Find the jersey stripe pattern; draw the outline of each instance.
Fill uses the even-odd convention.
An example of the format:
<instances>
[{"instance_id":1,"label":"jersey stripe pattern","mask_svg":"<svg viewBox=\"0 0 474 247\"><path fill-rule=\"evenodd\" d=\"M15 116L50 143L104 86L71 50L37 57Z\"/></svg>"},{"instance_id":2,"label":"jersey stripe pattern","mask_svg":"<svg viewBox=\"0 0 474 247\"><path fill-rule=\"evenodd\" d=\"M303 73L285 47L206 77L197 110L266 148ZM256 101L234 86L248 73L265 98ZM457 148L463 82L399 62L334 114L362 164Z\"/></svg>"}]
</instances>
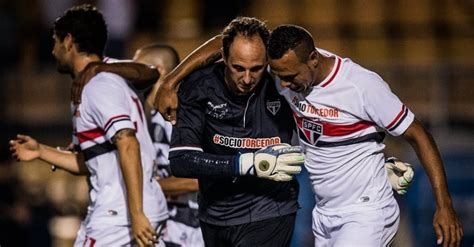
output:
<instances>
[{"instance_id":1,"label":"jersey stripe pattern","mask_svg":"<svg viewBox=\"0 0 474 247\"><path fill-rule=\"evenodd\" d=\"M342 58L323 50L319 50L323 55L334 59L334 65L328 76L319 85L314 85L307 92L298 93L286 88L279 87L279 80L275 79L280 92L290 104L298 130L300 142L306 153L306 160L305 165L309 172L317 203L316 210L325 214L332 214L336 212L363 210L367 208L382 207L394 200L384 167L383 140L386 132L394 136L402 135L414 119L414 114L390 90L389 86L377 74L366 69L346 58Z\"/></svg>"},{"instance_id":2,"label":"jersey stripe pattern","mask_svg":"<svg viewBox=\"0 0 474 247\"><path fill-rule=\"evenodd\" d=\"M74 133L73 142L83 152L90 175L89 179L90 191L90 202L87 216L85 220L86 227L110 225L131 225L127 209L126 188L122 176L117 148L111 140L117 132L123 129L132 129L136 131L136 137L140 145L143 179L143 205L145 214L151 222L158 222L167 219L167 212L166 201L159 185L153 177L153 171L155 152L148 130L147 124L142 117L143 110L137 96L128 86L124 79L114 74L108 73L99 73L85 86L81 97L81 103L77 106L72 105Z\"/></svg>"}]
</instances>

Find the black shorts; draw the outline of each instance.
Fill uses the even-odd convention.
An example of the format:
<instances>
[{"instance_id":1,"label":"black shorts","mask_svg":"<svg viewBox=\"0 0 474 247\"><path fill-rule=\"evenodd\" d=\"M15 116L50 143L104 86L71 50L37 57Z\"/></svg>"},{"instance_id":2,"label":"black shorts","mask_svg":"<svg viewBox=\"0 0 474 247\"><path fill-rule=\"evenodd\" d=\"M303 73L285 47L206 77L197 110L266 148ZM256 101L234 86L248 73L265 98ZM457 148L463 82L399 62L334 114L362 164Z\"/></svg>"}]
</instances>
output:
<instances>
[{"instance_id":1,"label":"black shorts","mask_svg":"<svg viewBox=\"0 0 474 247\"><path fill-rule=\"evenodd\" d=\"M295 221L296 213L260 221L232 226L219 226L206 223L201 221L201 228L205 244L206 247L241 246L245 247L250 246L286 247L290 245L291 239L293 233Z\"/></svg>"}]
</instances>

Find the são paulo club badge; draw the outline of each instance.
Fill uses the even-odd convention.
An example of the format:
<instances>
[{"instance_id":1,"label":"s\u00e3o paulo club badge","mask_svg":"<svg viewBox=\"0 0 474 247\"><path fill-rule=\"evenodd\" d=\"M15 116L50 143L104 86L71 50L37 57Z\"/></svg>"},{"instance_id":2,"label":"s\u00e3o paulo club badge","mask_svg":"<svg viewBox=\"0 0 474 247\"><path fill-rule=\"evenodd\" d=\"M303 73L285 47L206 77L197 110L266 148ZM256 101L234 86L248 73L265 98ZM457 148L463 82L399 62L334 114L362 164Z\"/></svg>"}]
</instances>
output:
<instances>
[{"instance_id":1,"label":"s\u00e3o paulo club badge","mask_svg":"<svg viewBox=\"0 0 474 247\"><path fill-rule=\"evenodd\" d=\"M274 115L276 115L279 110L281 106L281 102L278 100L276 101L267 101L266 104L267 109Z\"/></svg>"},{"instance_id":2,"label":"s\u00e3o paulo club badge","mask_svg":"<svg viewBox=\"0 0 474 247\"><path fill-rule=\"evenodd\" d=\"M310 144L315 145L322 134L323 132L323 125L320 123L306 119L302 117L300 117L295 114L294 116L296 121L300 138Z\"/></svg>"}]
</instances>

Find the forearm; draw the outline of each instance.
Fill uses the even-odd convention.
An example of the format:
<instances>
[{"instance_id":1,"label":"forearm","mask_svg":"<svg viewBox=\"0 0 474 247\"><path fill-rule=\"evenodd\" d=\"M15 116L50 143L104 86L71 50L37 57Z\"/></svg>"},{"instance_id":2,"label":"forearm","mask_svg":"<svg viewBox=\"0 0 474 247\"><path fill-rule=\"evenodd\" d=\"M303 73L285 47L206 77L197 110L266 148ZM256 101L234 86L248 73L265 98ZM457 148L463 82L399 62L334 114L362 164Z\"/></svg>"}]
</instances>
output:
<instances>
[{"instance_id":1,"label":"forearm","mask_svg":"<svg viewBox=\"0 0 474 247\"><path fill-rule=\"evenodd\" d=\"M197 151L175 151L170 153L170 166L172 174L176 177L193 178L235 178L235 168L236 156L228 155L215 155Z\"/></svg>"},{"instance_id":2,"label":"forearm","mask_svg":"<svg viewBox=\"0 0 474 247\"><path fill-rule=\"evenodd\" d=\"M172 176L170 177L158 179L158 181L165 195L170 196L175 196L189 193L198 191L198 181L195 179L181 178L177 178Z\"/></svg>"},{"instance_id":3,"label":"forearm","mask_svg":"<svg viewBox=\"0 0 474 247\"><path fill-rule=\"evenodd\" d=\"M134 136L132 137L124 137L116 141L116 143L119 155L120 166L122 173L126 189L127 197L127 202L129 210L130 216L133 218L135 214L143 213L143 200L142 196L143 188L143 178L139 144L137 140Z\"/></svg>"},{"instance_id":4,"label":"forearm","mask_svg":"<svg viewBox=\"0 0 474 247\"><path fill-rule=\"evenodd\" d=\"M42 144L40 144L39 147L40 154L39 159L56 166L56 167L64 170L76 175L88 175L89 172L85 164L83 155L81 153L77 153L69 151L59 150L55 148Z\"/></svg>"},{"instance_id":5,"label":"forearm","mask_svg":"<svg viewBox=\"0 0 474 247\"><path fill-rule=\"evenodd\" d=\"M448 189L447 181L445 172L441 157L433 137L425 130L416 119L404 135L404 136L413 147L430 181L435 198L438 207L442 207L451 206L452 202Z\"/></svg>"},{"instance_id":6,"label":"forearm","mask_svg":"<svg viewBox=\"0 0 474 247\"><path fill-rule=\"evenodd\" d=\"M170 78L168 77L176 78L173 80L163 80L166 81L172 81L170 87L177 88L180 81L182 80L193 71L197 69L202 68L216 61L222 57L220 52L222 47L221 36L217 35L210 39L190 53L187 57L185 57L179 65L174 68L171 72L167 74L164 78Z\"/></svg>"},{"instance_id":7,"label":"forearm","mask_svg":"<svg viewBox=\"0 0 474 247\"><path fill-rule=\"evenodd\" d=\"M121 76L132 83L136 87L140 89L150 87L159 79L160 75L158 71L155 67L139 63L129 62L119 62L117 63L103 63L97 68L98 72L108 72L116 74Z\"/></svg>"}]
</instances>

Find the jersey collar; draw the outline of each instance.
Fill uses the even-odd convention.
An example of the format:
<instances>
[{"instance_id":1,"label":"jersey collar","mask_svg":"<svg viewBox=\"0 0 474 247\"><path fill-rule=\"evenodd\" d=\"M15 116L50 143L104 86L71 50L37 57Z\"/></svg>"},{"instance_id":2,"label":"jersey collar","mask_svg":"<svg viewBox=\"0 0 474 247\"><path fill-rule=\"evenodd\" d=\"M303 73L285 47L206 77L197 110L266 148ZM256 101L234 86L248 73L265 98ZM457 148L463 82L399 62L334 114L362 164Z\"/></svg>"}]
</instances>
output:
<instances>
[{"instance_id":1,"label":"jersey collar","mask_svg":"<svg viewBox=\"0 0 474 247\"><path fill-rule=\"evenodd\" d=\"M331 71L327 77L320 83L319 82L319 86L324 88L325 87L329 85L334 79L340 70L341 64L342 64L342 60L340 57L336 56L335 57L335 62Z\"/></svg>"}]
</instances>

